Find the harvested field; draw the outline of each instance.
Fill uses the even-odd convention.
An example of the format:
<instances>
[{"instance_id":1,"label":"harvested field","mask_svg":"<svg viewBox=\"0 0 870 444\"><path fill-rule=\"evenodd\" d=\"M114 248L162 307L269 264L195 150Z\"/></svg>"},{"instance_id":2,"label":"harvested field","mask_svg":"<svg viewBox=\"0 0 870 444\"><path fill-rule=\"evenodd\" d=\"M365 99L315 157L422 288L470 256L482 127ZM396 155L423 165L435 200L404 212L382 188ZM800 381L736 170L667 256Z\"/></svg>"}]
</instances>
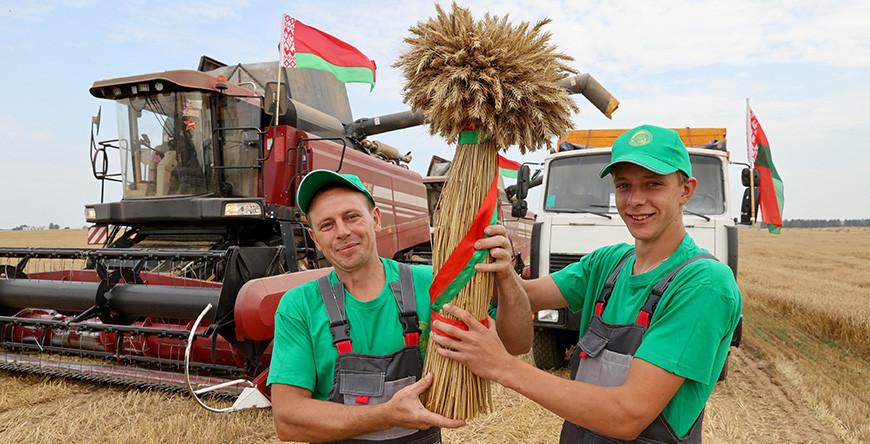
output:
<instances>
[{"instance_id":1,"label":"harvested field","mask_svg":"<svg viewBox=\"0 0 870 444\"><path fill-rule=\"evenodd\" d=\"M756 230L741 230L740 280L745 306L744 346L732 353L728 379L719 385L708 404L704 435L705 443L829 442L870 443L870 354L867 347L870 330L867 319L870 296L870 229L814 230L785 229L780 237ZM139 392L36 377L0 373L0 442L65 443L91 442L150 443L175 442L275 442L270 411L248 411L227 415L209 414L185 396ZM480 443L557 443L561 420L509 390L495 385L493 392L496 413L475 420L464 429L445 432L445 442ZM0 246L83 246L83 230L59 230L50 232L0 232Z\"/></svg>"}]
</instances>

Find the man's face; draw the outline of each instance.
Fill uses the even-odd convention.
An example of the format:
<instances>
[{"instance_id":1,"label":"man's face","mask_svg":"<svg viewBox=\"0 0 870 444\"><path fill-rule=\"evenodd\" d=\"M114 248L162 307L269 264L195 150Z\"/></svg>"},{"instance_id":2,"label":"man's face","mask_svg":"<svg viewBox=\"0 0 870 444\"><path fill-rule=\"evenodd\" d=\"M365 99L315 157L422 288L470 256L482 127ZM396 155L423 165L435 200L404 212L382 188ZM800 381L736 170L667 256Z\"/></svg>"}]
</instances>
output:
<instances>
[{"instance_id":1,"label":"man's face","mask_svg":"<svg viewBox=\"0 0 870 444\"><path fill-rule=\"evenodd\" d=\"M679 173L660 175L635 164L623 162L616 165L612 171L616 196L616 205L620 215L631 233L638 243L647 243L654 242L664 237L681 236L684 232L682 220L682 208L693 195L697 182L693 177L682 183Z\"/></svg>"},{"instance_id":2,"label":"man's face","mask_svg":"<svg viewBox=\"0 0 870 444\"><path fill-rule=\"evenodd\" d=\"M349 272L359 269L373 260L377 261L376 230L380 229L380 213L378 208L370 208L368 200L362 193L344 188L334 188L318 193L309 206L308 217L310 226L309 233L319 248L334 267L338 270Z\"/></svg>"}]
</instances>

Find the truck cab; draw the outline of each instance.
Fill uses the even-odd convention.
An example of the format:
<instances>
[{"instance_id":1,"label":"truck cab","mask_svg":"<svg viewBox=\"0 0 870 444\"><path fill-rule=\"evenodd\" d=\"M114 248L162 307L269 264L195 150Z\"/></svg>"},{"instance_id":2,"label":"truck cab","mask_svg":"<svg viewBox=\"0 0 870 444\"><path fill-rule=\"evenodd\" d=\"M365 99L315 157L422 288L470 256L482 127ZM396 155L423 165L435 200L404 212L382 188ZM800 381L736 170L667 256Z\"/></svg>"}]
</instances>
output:
<instances>
[{"instance_id":1,"label":"truck cab","mask_svg":"<svg viewBox=\"0 0 870 444\"><path fill-rule=\"evenodd\" d=\"M609 176L600 179L599 172L610 160L612 143L624 130L585 130L571 132L559 142L558 151L546 157L542 174L543 196L542 210L532 231L531 276L537 278L558 271L600 247L620 243L634 244L634 240L617 212L613 183ZM684 210L684 222L687 231L699 246L706 249L737 273L737 231L732 212L728 181L729 154L725 142L726 130L722 128L682 128L677 130L689 152L694 177L698 179L698 188ZM566 348L577 342L579 335L579 314L564 308L556 310L541 310L535 314L533 356L539 368L559 368L564 362Z\"/></svg>"}]
</instances>

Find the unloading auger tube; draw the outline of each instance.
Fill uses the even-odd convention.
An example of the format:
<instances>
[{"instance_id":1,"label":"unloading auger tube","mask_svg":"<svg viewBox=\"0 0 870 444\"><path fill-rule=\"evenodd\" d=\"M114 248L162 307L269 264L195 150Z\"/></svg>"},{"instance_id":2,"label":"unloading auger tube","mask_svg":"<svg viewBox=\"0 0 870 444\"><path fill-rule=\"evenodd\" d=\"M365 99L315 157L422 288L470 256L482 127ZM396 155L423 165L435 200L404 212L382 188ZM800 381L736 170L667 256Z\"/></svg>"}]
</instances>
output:
<instances>
[{"instance_id":1,"label":"unloading auger tube","mask_svg":"<svg viewBox=\"0 0 870 444\"><path fill-rule=\"evenodd\" d=\"M357 140L361 140L370 136L420 125L424 123L424 117L422 113L415 113L411 111L405 111L376 117L359 119L345 126L345 136ZM577 75L566 77L559 82L559 86L571 94L581 94L609 119L619 105L619 101L589 73L582 73Z\"/></svg>"}]
</instances>

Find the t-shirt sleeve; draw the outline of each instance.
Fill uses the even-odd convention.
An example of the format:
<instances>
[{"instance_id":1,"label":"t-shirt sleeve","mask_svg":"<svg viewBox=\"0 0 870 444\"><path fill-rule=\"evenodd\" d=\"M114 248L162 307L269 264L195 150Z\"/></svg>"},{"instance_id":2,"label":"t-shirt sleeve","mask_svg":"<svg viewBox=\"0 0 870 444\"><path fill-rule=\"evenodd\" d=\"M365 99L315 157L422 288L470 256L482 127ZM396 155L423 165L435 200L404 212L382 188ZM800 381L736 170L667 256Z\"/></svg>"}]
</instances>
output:
<instances>
[{"instance_id":1,"label":"t-shirt sleeve","mask_svg":"<svg viewBox=\"0 0 870 444\"><path fill-rule=\"evenodd\" d=\"M586 295L590 292L590 285L599 282L603 283L610 271L631 248L629 244L619 244L598 249L583 257L578 261L570 264L562 269L550 274L553 280L572 311L577 312L583 308ZM606 273L599 276L600 273Z\"/></svg>"},{"instance_id":2,"label":"t-shirt sleeve","mask_svg":"<svg viewBox=\"0 0 870 444\"><path fill-rule=\"evenodd\" d=\"M291 301L284 307L280 307L275 316L275 324L273 348L267 385L275 383L297 386L313 392L316 384L316 370L313 346L305 315L301 316L300 301ZM292 297L294 295L287 293L284 298Z\"/></svg>"},{"instance_id":3,"label":"t-shirt sleeve","mask_svg":"<svg viewBox=\"0 0 870 444\"><path fill-rule=\"evenodd\" d=\"M572 311L578 311L582 308L590 273L590 259L592 255L583 256L580 261L572 263L562 269L555 272L550 275L553 280Z\"/></svg>"},{"instance_id":4,"label":"t-shirt sleeve","mask_svg":"<svg viewBox=\"0 0 870 444\"><path fill-rule=\"evenodd\" d=\"M732 276L725 276L722 271L708 268L702 277L697 274L690 279L683 280L684 284L676 288L671 288L665 293L674 292L666 302L665 295L655 312L649 328L635 356L677 375L705 384L711 383L718 375L718 369L714 370L718 355L728 350L725 341L729 342L740 313L739 294Z\"/></svg>"}]
</instances>

